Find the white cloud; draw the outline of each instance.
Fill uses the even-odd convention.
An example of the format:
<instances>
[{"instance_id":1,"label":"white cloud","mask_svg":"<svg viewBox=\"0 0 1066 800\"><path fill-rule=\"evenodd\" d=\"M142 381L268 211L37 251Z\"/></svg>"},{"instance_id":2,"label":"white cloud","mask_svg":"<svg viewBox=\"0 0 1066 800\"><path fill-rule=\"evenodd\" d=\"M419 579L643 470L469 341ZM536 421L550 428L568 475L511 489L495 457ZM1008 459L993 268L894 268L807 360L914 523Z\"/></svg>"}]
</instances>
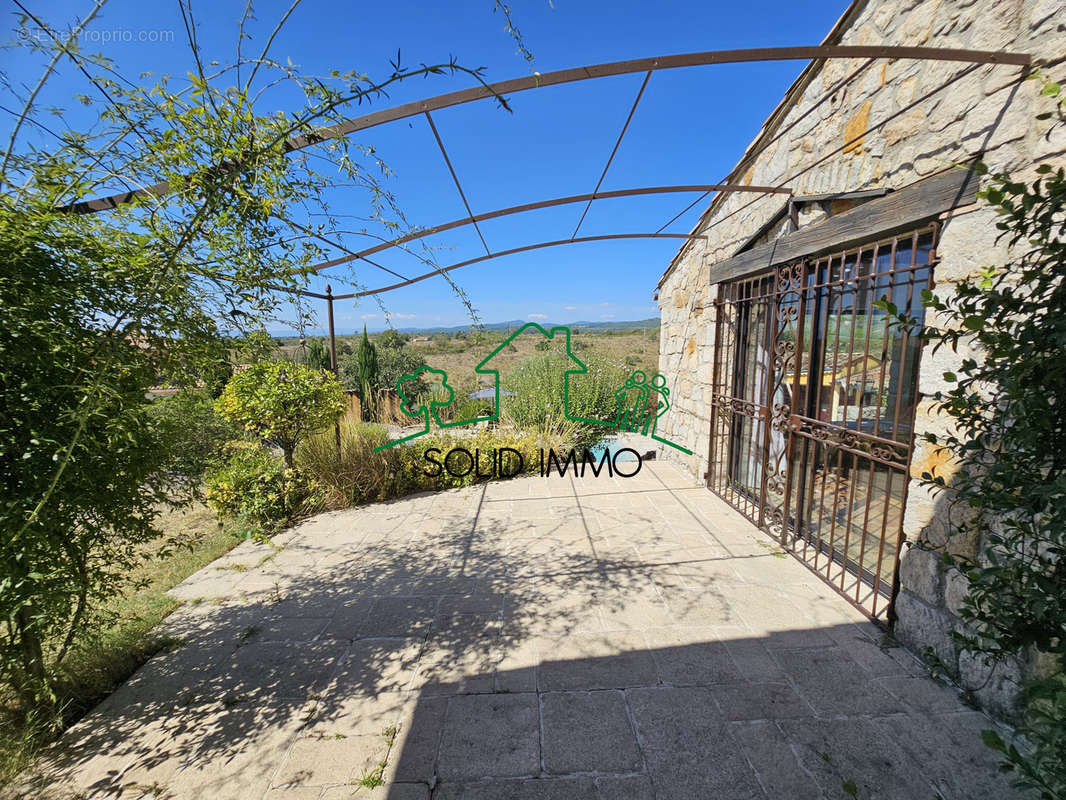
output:
<instances>
[{"instance_id":1,"label":"white cloud","mask_svg":"<svg viewBox=\"0 0 1066 800\"><path fill-rule=\"evenodd\" d=\"M563 307L564 310L569 311L574 311L578 310L578 307L573 305L568 305Z\"/></svg>"},{"instance_id":2,"label":"white cloud","mask_svg":"<svg viewBox=\"0 0 1066 800\"><path fill-rule=\"evenodd\" d=\"M398 313L393 314L389 315L398 319L403 319L407 320L416 318L417 315L413 313L408 314Z\"/></svg>"},{"instance_id":3,"label":"white cloud","mask_svg":"<svg viewBox=\"0 0 1066 800\"><path fill-rule=\"evenodd\" d=\"M600 317L603 320L610 320L614 319L614 315L612 314L601 314Z\"/></svg>"},{"instance_id":4,"label":"white cloud","mask_svg":"<svg viewBox=\"0 0 1066 800\"><path fill-rule=\"evenodd\" d=\"M607 301L605 301L599 304L602 307L607 307L611 305L611 303Z\"/></svg>"},{"instance_id":5,"label":"white cloud","mask_svg":"<svg viewBox=\"0 0 1066 800\"><path fill-rule=\"evenodd\" d=\"M376 319L378 315L376 314L363 314L362 316L361 314L361 319L365 320L369 320Z\"/></svg>"},{"instance_id":6,"label":"white cloud","mask_svg":"<svg viewBox=\"0 0 1066 800\"><path fill-rule=\"evenodd\" d=\"M547 315L540 313L530 313L527 315L529 319L547 319Z\"/></svg>"}]
</instances>

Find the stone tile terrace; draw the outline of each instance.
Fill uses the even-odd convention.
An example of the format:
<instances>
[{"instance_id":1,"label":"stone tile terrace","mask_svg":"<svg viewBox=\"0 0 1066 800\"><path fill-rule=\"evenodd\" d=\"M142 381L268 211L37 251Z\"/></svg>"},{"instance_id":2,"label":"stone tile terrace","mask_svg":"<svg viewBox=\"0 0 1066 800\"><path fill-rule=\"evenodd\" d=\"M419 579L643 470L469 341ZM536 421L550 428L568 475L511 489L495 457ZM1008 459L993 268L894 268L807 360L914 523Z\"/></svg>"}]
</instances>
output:
<instances>
[{"instance_id":1,"label":"stone tile terrace","mask_svg":"<svg viewBox=\"0 0 1066 800\"><path fill-rule=\"evenodd\" d=\"M154 658L71 731L43 763L40 785L25 788L27 796L86 797L304 800L353 796L394 800L649 800L791 798L1004 798L1014 796L978 733L993 724L928 677L913 657L887 640L851 606L727 506L668 463L648 463L635 478L524 478L316 516L265 545L246 543L173 590L187 603L167 620L164 630L183 644Z\"/></svg>"}]
</instances>

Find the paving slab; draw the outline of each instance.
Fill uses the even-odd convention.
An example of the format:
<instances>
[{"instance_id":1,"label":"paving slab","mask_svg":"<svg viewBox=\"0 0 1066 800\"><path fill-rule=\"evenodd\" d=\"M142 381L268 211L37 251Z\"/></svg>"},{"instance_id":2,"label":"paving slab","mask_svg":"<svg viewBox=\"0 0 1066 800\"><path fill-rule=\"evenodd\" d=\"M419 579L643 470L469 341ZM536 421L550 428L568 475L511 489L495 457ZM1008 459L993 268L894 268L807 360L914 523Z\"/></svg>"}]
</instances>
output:
<instances>
[{"instance_id":1,"label":"paving slab","mask_svg":"<svg viewBox=\"0 0 1066 800\"><path fill-rule=\"evenodd\" d=\"M643 775L633 775L635 776L611 777L601 777L596 779L597 800L655 800L656 796L650 777Z\"/></svg>"},{"instance_id":2,"label":"paving slab","mask_svg":"<svg viewBox=\"0 0 1066 800\"><path fill-rule=\"evenodd\" d=\"M438 773L442 780L474 780L483 778L517 776L536 776L540 771L540 714L537 694L531 693L515 694L459 695L449 700L438 756Z\"/></svg>"},{"instance_id":3,"label":"paving slab","mask_svg":"<svg viewBox=\"0 0 1066 800\"><path fill-rule=\"evenodd\" d=\"M79 722L0 798L157 797L173 800L337 800L351 796L365 774L379 777L383 785L353 795L390 800L727 800L842 797L965 800L1020 799L979 737L994 722L962 704L955 689L931 681L920 664L798 561L774 555L775 543L670 463L652 462L635 477L522 478L318 515L275 537L272 544L247 543L191 576L172 592L186 602L157 629L174 642Z\"/></svg>"},{"instance_id":4,"label":"paving slab","mask_svg":"<svg viewBox=\"0 0 1066 800\"><path fill-rule=\"evenodd\" d=\"M605 633L536 639L536 643L540 659L538 670L538 688L542 691L557 691L587 689L606 689L653 685L658 682L655 660L645 644L642 636L636 632L603 632Z\"/></svg>"},{"instance_id":5,"label":"paving slab","mask_svg":"<svg viewBox=\"0 0 1066 800\"><path fill-rule=\"evenodd\" d=\"M598 800L594 783L590 778L541 778L521 781L509 780L458 784L442 783L434 796L434 800Z\"/></svg>"},{"instance_id":6,"label":"paving slab","mask_svg":"<svg viewBox=\"0 0 1066 800\"><path fill-rule=\"evenodd\" d=\"M634 716L657 797L668 797L680 800L701 800L726 796L732 798L765 798L764 794L753 770L739 745L729 734L728 724L719 712L709 688L694 687L634 689L626 693Z\"/></svg>"},{"instance_id":7,"label":"paving slab","mask_svg":"<svg viewBox=\"0 0 1066 800\"><path fill-rule=\"evenodd\" d=\"M541 695L541 707L544 767L548 773L565 774L586 772L629 773L642 771L643 759L628 712L625 696L621 691L580 692L550 693Z\"/></svg>"}]
</instances>

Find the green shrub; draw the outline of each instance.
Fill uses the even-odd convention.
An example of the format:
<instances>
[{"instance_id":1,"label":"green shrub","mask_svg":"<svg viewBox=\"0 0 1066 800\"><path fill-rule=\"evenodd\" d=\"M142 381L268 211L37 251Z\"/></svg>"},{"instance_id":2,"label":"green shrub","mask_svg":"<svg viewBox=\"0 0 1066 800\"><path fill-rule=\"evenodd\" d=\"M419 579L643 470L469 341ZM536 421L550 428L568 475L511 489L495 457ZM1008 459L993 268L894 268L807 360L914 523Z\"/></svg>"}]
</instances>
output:
<instances>
[{"instance_id":1,"label":"green shrub","mask_svg":"<svg viewBox=\"0 0 1066 800\"><path fill-rule=\"evenodd\" d=\"M934 409L948 419L942 433L927 432L923 439L943 457L950 457L954 469L922 473L927 488L942 494L949 508L967 505L969 513L953 515L952 540L977 542L976 553L945 553L944 562L966 576L969 587L959 615L965 624L953 633L958 645L993 666L1020 656L1041 662L1043 672L1022 683L1024 705L1016 729L1023 746L1007 745L995 731L983 731L985 742L1005 755L1003 767L1046 800L1066 799L1066 443L1066 177L1064 167L1045 164L1034 169L1038 178L1029 184L1004 173L988 175L978 195L997 213L1001 244L1012 254L1008 263L954 283L941 295L923 291L923 302L936 324L926 328L884 297L877 304L902 328L916 333L934 348L981 356L960 358L955 372L942 373L948 388L932 395ZM1057 99L1057 114L1066 119L1066 98L1059 83L1046 82L1041 93ZM975 172L986 175L988 167L977 162Z\"/></svg>"},{"instance_id":2,"label":"green shrub","mask_svg":"<svg viewBox=\"0 0 1066 800\"><path fill-rule=\"evenodd\" d=\"M572 421L565 416L564 399L565 373L575 365L565 356L550 354L526 359L514 367L505 380L507 390L511 395L501 399L502 419L519 429L557 437L578 448L593 445L609 432L617 413L617 402L613 393L625 382L626 372L621 365L599 357L586 358L587 374L570 375L569 416L604 421L603 425Z\"/></svg>"},{"instance_id":3,"label":"green shrub","mask_svg":"<svg viewBox=\"0 0 1066 800\"><path fill-rule=\"evenodd\" d=\"M171 474L182 477L190 486L196 484L210 465L218 460L226 443L241 437L241 428L218 415L214 409L212 397L207 390L185 390L173 396L156 399L151 408L151 415L159 422L167 440L170 459L168 470Z\"/></svg>"},{"instance_id":4,"label":"green shrub","mask_svg":"<svg viewBox=\"0 0 1066 800\"><path fill-rule=\"evenodd\" d=\"M279 447L283 451L286 467L293 468L293 453L300 440L327 427L336 421L344 411L346 404L343 388L331 374L296 363L280 361L258 363L233 377L216 403L215 408L222 417L242 426L246 430Z\"/></svg>"},{"instance_id":5,"label":"green shrub","mask_svg":"<svg viewBox=\"0 0 1066 800\"><path fill-rule=\"evenodd\" d=\"M414 374L419 367L426 366L426 361L419 352L408 346L386 347L379 344L377 355L377 376L375 389L395 389L398 380L405 375ZM356 359L354 355L345 359L341 366L341 378L346 388L358 390L359 385ZM424 385L415 392L420 394L427 390Z\"/></svg>"},{"instance_id":6,"label":"green shrub","mask_svg":"<svg viewBox=\"0 0 1066 800\"><path fill-rule=\"evenodd\" d=\"M428 387L424 393L418 397L419 402L430 402L437 406L441 421L451 422L485 418L492 415L492 402L468 397L472 390L470 385L455 389L453 393L453 397L449 400L448 392L443 390L440 384L435 384L437 390L430 393ZM406 383L404 389L404 395L411 395ZM424 385L425 381L419 381Z\"/></svg>"},{"instance_id":7,"label":"green shrub","mask_svg":"<svg viewBox=\"0 0 1066 800\"><path fill-rule=\"evenodd\" d=\"M296 453L296 465L316 489L315 499L322 509L341 509L355 504L391 499L415 492L440 490L470 485L488 479L471 473L459 478L444 471L436 476L425 474L436 470L425 459L425 452L434 447L441 451L440 460L450 449L462 447L472 453L479 449L482 459L482 471L489 471L490 452L502 448L512 448L522 454L526 473L535 472L539 467L540 448L564 448L563 439L556 437L545 438L537 433L487 429L468 429L456 434L436 433L418 438L406 445L373 452L389 438L386 429L380 425L346 422L341 423L341 446L339 456L334 435L330 432L311 437L302 443Z\"/></svg>"},{"instance_id":8,"label":"green shrub","mask_svg":"<svg viewBox=\"0 0 1066 800\"><path fill-rule=\"evenodd\" d=\"M285 467L282 461L272 456L262 446L246 441L229 442L224 449L225 461L207 472L205 493L207 504L221 516L235 517L263 526L282 525L322 506L322 492L311 479Z\"/></svg>"},{"instance_id":9,"label":"green shrub","mask_svg":"<svg viewBox=\"0 0 1066 800\"><path fill-rule=\"evenodd\" d=\"M402 334L392 328L388 328L377 336L375 343L378 348L379 352L386 349L398 349L404 346L408 342L410 337L406 334Z\"/></svg>"},{"instance_id":10,"label":"green shrub","mask_svg":"<svg viewBox=\"0 0 1066 800\"><path fill-rule=\"evenodd\" d=\"M426 471L435 472L436 468L424 458L430 448L436 448L441 452L436 457L439 462L453 448L462 448L470 452L480 451L483 471L491 471L489 466L490 452L503 448L511 448L522 454L526 475L539 469L540 448L554 448L558 450L563 447L563 440L557 436L545 436L535 431L517 431L502 429L477 428L464 431L464 435L436 433L418 438L406 445L384 452L395 452L398 457L393 490L399 495L420 491L431 491L471 485L489 479L475 475L475 470L464 476L454 476L443 470L440 475L427 475Z\"/></svg>"},{"instance_id":11,"label":"green shrub","mask_svg":"<svg viewBox=\"0 0 1066 800\"><path fill-rule=\"evenodd\" d=\"M306 359L306 365L314 369L323 370L330 370L330 355L326 346L322 340L315 338L310 341L307 348Z\"/></svg>"},{"instance_id":12,"label":"green shrub","mask_svg":"<svg viewBox=\"0 0 1066 800\"><path fill-rule=\"evenodd\" d=\"M320 487L323 509L333 510L388 498L391 476L395 473L398 457L393 449L375 453L374 449L388 441L387 429L380 425L343 420L340 424L340 448L339 453L334 432L330 431L307 438L296 450L295 461L298 471Z\"/></svg>"}]
</instances>

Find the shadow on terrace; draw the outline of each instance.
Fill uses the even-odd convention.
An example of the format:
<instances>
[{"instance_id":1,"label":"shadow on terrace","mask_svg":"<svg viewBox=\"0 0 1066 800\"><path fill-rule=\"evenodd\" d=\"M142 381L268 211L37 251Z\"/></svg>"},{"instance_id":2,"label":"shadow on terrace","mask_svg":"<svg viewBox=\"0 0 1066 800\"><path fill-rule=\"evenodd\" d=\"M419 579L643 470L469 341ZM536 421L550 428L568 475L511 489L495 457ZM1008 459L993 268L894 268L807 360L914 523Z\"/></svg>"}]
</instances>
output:
<instances>
[{"instance_id":1,"label":"shadow on terrace","mask_svg":"<svg viewBox=\"0 0 1066 800\"><path fill-rule=\"evenodd\" d=\"M968 798L1011 796L978 732L992 723L930 680L906 652L886 646L876 628L719 502L662 464L630 480L525 479L418 497L315 517L267 545L243 545L178 588L190 601L164 624L181 645L155 658L71 731L49 756L28 796L39 796L44 784L70 787L92 797L231 798L372 798L418 800L837 797Z\"/></svg>"}]
</instances>

